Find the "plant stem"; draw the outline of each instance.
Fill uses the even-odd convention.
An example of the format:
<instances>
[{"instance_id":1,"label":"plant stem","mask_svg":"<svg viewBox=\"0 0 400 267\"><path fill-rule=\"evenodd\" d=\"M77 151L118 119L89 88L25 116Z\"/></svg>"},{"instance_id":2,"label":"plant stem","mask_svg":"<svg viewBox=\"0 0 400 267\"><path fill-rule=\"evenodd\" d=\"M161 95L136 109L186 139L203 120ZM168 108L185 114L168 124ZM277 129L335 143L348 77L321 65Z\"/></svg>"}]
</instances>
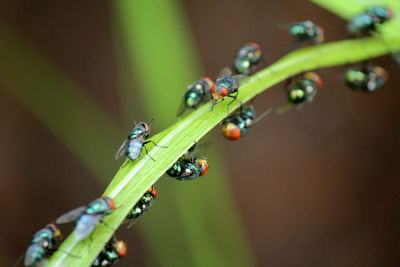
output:
<instances>
[{"instance_id":1,"label":"plant stem","mask_svg":"<svg viewBox=\"0 0 400 267\"><path fill-rule=\"evenodd\" d=\"M125 167L120 168L104 194L114 199L119 208L103 220L109 227L99 224L93 234L91 244L88 238L81 242L74 242L72 233L59 248L71 254L83 256L80 260L57 251L49 260L49 266L89 266L105 244L114 233L109 228L117 229L124 219L127 213L143 194L149 186L155 183L174 162L193 145L193 141L197 141L211 130L227 116L227 105L229 101L224 101L217 105L212 112L210 111L211 103L207 103L157 135L150 139L167 148L153 147L148 151L156 159L156 163L144 155L135 162L129 162ZM345 64L364 60L390 53L389 49L400 49L400 35L393 35L381 40L374 38L367 38L342 41L304 48L291 53L269 67L257 73L245 80L239 90L240 91L238 100L244 103L279 82L291 76L308 70ZM229 106L230 112L239 107L239 102L234 102Z\"/></svg>"}]
</instances>

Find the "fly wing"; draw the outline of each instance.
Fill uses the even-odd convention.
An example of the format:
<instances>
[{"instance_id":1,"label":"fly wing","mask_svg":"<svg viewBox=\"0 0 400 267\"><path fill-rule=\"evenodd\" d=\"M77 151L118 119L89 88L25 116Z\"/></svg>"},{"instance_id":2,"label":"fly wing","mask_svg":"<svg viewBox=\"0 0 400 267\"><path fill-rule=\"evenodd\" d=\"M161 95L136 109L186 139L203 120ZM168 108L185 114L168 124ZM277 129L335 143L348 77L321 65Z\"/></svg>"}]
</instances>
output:
<instances>
[{"instance_id":1,"label":"fly wing","mask_svg":"<svg viewBox=\"0 0 400 267\"><path fill-rule=\"evenodd\" d=\"M87 207L88 206L81 206L62 215L56 219L56 224L62 224L70 222L75 220L84 213Z\"/></svg>"},{"instance_id":2,"label":"fly wing","mask_svg":"<svg viewBox=\"0 0 400 267\"><path fill-rule=\"evenodd\" d=\"M121 146L118 150L115 155L115 159L117 160L118 159L124 154L128 144L128 139L125 139Z\"/></svg>"},{"instance_id":3,"label":"fly wing","mask_svg":"<svg viewBox=\"0 0 400 267\"><path fill-rule=\"evenodd\" d=\"M222 69L218 75L217 78L218 79L229 76L231 76L232 72L228 67L226 67Z\"/></svg>"},{"instance_id":4,"label":"fly wing","mask_svg":"<svg viewBox=\"0 0 400 267\"><path fill-rule=\"evenodd\" d=\"M127 227L127 229L129 229L133 226L138 222L139 218L135 218L135 219L128 220L130 221Z\"/></svg>"},{"instance_id":5,"label":"fly wing","mask_svg":"<svg viewBox=\"0 0 400 267\"><path fill-rule=\"evenodd\" d=\"M176 116L179 117L182 115L183 115L183 114L186 110L185 100L184 99L182 100L177 112Z\"/></svg>"},{"instance_id":6,"label":"fly wing","mask_svg":"<svg viewBox=\"0 0 400 267\"><path fill-rule=\"evenodd\" d=\"M247 75L243 75L239 74L240 75L236 75L232 76L233 80L232 78L233 82L233 88L235 89L239 88L240 83L246 78L248 77Z\"/></svg>"}]
</instances>

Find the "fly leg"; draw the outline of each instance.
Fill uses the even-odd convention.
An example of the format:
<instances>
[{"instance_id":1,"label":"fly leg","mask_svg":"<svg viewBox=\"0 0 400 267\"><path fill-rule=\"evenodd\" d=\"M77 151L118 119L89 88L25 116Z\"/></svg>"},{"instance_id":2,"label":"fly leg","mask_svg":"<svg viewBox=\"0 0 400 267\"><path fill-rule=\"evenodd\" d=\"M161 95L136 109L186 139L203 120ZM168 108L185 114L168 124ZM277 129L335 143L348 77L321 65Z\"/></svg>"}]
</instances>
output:
<instances>
[{"instance_id":1,"label":"fly leg","mask_svg":"<svg viewBox=\"0 0 400 267\"><path fill-rule=\"evenodd\" d=\"M148 141L143 142L143 146L145 150L147 156L148 156L154 161L156 160L151 156L150 155L148 152L148 151L145 145L149 143L153 143L155 146L163 148L167 148L168 147L159 145L153 141L152 140L148 140Z\"/></svg>"},{"instance_id":2,"label":"fly leg","mask_svg":"<svg viewBox=\"0 0 400 267\"><path fill-rule=\"evenodd\" d=\"M152 143L156 146L163 148L167 148L168 147L159 145L153 141L151 140L147 140L149 141L146 141L143 143L144 145L148 143Z\"/></svg>"},{"instance_id":3,"label":"fly leg","mask_svg":"<svg viewBox=\"0 0 400 267\"><path fill-rule=\"evenodd\" d=\"M146 155L154 161L156 160L149 154L147 149L145 145L146 143L147 142L143 143L143 147L145 150Z\"/></svg>"},{"instance_id":4,"label":"fly leg","mask_svg":"<svg viewBox=\"0 0 400 267\"><path fill-rule=\"evenodd\" d=\"M233 98L233 99L232 101L228 103L227 107L227 111L229 114L229 107L234 101L238 101L241 106L243 103L241 101L237 100L237 98L239 91L238 92L237 90L235 95L229 95L227 96Z\"/></svg>"}]
</instances>

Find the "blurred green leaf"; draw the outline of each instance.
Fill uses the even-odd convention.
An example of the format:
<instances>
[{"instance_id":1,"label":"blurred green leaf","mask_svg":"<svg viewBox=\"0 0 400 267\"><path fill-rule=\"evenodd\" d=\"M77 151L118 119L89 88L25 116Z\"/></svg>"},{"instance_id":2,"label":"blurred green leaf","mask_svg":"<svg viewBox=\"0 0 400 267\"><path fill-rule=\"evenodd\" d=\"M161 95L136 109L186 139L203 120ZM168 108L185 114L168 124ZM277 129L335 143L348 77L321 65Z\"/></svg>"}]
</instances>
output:
<instances>
[{"instance_id":1,"label":"blurred green leaf","mask_svg":"<svg viewBox=\"0 0 400 267\"><path fill-rule=\"evenodd\" d=\"M0 34L2 38L0 44L0 79L5 89L17 99L31 112L56 136L61 140L73 154L80 161L98 178L103 178L112 174L111 170L118 165L113 159L113 155L122 136L126 135L112 117L108 114L86 94L52 63L46 59L23 39L5 25L0 23Z\"/></svg>"}]
</instances>

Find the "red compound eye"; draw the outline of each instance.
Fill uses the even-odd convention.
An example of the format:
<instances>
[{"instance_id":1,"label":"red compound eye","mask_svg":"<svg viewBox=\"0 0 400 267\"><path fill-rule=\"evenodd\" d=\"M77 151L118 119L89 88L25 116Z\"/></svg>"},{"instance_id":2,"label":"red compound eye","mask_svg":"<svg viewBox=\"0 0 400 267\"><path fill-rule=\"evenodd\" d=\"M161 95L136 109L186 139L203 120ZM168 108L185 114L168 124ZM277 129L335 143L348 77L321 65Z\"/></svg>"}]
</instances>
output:
<instances>
[{"instance_id":1,"label":"red compound eye","mask_svg":"<svg viewBox=\"0 0 400 267\"><path fill-rule=\"evenodd\" d=\"M216 84L214 84L211 88L210 90L212 94L213 93L214 93L216 86Z\"/></svg>"},{"instance_id":2,"label":"red compound eye","mask_svg":"<svg viewBox=\"0 0 400 267\"><path fill-rule=\"evenodd\" d=\"M124 258L127 254L127 247L125 242L123 241L117 241L114 245L116 251L117 251L120 258Z\"/></svg>"},{"instance_id":3,"label":"red compound eye","mask_svg":"<svg viewBox=\"0 0 400 267\"><path fill-rule=\"evenodd\" d=\"M235 124L231 123L227 123L223 125L223 129L222 129L224 137L229 140L236 140L240 139L241 134L240 130Z\"/></svg>"},{"instance_id":4,"label":"red compound eye","mask_svg":"<svg viewBox=\"0 0 400 267\"><path fill-rule=\"evenodd\" d=\"M261 50L259 45L257 43L251 42L248 44L253 47L257 50Z\"/></svg>"},{"instance_id":5,"label":"red compound eye","mask_svg":"<svg viewBox=\"0 0 400 267\"><path fill-rule=\"evenodd\" d=\"M321 77L317 74L315 74L315 80L319 89L320 88L322 87L322 81Z\"/></svg>"},{"instance_id":6,"label":"red compound eye","mask_svg":"<svg viewBox=\"0 0 400 267\"><path fill-rule=\"evenodd\" d=\"M155 198L157 197L157 192L153 187L152 193Z\"/></svg>"},{"instance_id":7,"label":"red compound eye","mask_svg":"<svg viewBox=\"0 0 400 267\"><path fill-rule=\"evenodd\" d=\"M213 86L214 83L211 78L207 77L202 77L201 79L205 81L209 87Z\"/></svg>"},{"instance_id":8,"label":"red compound eye","mask_svg":"<svg viewBox=\"0 0 400 267\"><path fill-rule=\"evenodd\" d=\"M116 209L115 208L115 202L110 198L106 196L102 196L101 198L105 199L112 210Z\"/></svg>"},{"instance_id":9,"label":"red compound eye","mask_svg":"<svg viewBox=\"0 0 400 267\"><path fill-rule=\"evenodd\" d=\"M392 9L390 8L388 8L388 13L389 19L393 17L394 13Z\"/></svg>"},{"instance_id":10,"label":"red compound eye","mask_svg":"<svg viewBox=\"0 0 400 267\"><path fill-rule=\"evenodd\" d=\"M149 133L150 133L150 128L148 124L146 123L144 123L146 128L146 132Z\"/></svg>"},{"instance_id":11,"label":"red compound eye","mask_svg":"<svg viewBox=\"0 0 400 267\"><path fill-rule=\"evenodd\" d=\"M226 97L228 95L228 91L226 87L222 87L220 94L222 97Z\"/></svg>"},{"instance_id":12,"label":"red compound eye","mask_svg":"<svg viewBox=\"0 0 400 267\"><path fill-rule=\"evenodd\" d=\"M384 71L383 70L383 75L386 83L387 81L388 83L389 76L388 72Z\"/></svg>"}]
</instances>

